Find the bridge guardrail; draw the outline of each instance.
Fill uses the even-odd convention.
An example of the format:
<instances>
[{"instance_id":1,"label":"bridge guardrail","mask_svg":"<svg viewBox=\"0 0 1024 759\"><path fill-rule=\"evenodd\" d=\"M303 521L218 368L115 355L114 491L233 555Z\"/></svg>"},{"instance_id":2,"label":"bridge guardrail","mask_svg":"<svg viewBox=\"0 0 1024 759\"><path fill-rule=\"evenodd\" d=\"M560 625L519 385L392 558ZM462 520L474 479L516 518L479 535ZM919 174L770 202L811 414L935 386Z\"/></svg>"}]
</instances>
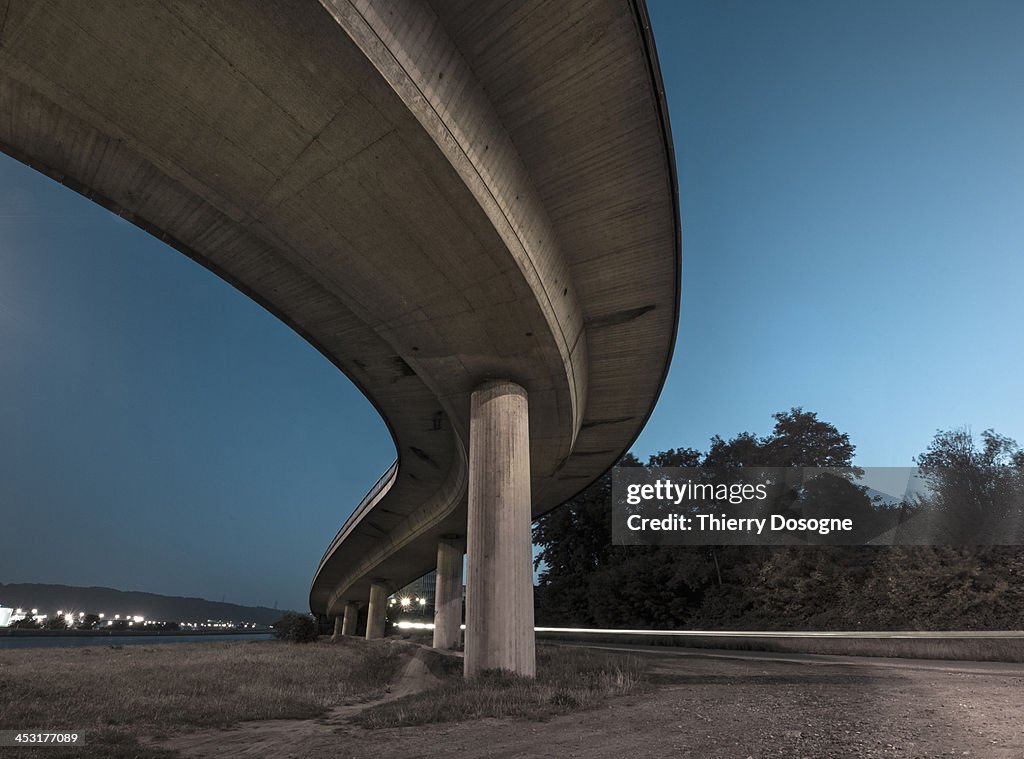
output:
<instances>
[{"instance_id":1,"label":"bridge guardrail","mask_svg":"<svg viewBox=\"0 0 1024 759\"><path fill-rule=\"evenodd\" d=\"M352 513L345 521L328 546L318 565L318 572L350 526L355 524L370 507L376 498L393 479L397 472L398 466L397 457L363 497Z\"/></svg>"}]
</instances>

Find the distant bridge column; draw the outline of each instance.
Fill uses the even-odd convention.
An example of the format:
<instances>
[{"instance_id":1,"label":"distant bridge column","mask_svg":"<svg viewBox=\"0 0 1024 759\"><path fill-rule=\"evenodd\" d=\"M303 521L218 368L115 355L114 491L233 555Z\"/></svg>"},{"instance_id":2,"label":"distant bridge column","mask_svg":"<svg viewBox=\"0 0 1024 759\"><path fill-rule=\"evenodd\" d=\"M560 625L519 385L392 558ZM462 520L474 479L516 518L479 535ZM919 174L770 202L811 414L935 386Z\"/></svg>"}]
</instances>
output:
<instances>
[{"instance_id":1,"label":"distant bridge column","mask_svg":"<svg viewBox=\"0 0 1024 759\"><path fill-rule=\"evenodd\" d=\"M465 546L463 539L453 536L446 536L439 541L437 554L433 648L452 649L458 647L461 636L462 610L462 575Z\"/></svg>"},{"instance_id":2,"label":"distant bridge column","mask_svg":"<svg viewBox=\"0 0 1024 759\"><path fill-rule=\"evenodd\" d=\"M352 601L347 601L344 610L344 614L341 629L341 635L346 636L352 636L356 634L358 619L358 613L359 607L358 602Z\"/></svg>"},{"instance_id":3,"label":"distant bridge column","mask_svg":"<svg viewBox=\"0 0 1024 759\"><path fill-rule=\"evenodd\" d=\"M385 633L386 609L386 603L389 590L385 584L378 582L373 582L370 587L370 594L365 639L383 638Z\"/></svg>"},{"instance_id":4,"label":"distant bridge column","mask_svg":"<svg viewBox=\"0 0 1024 759\"><path fill-rule=\"evenodd\" d=\"M471 396L467 552L467 597L464 671L467 677L489 669L500 669L532 677L536 671L531 544L531 491L527 393L521 386L507 380L485 381Z\"/></svg>"},{"instance_id":5,"label":"distant bridge column","mask_svg":"<svg viewBox=\"0 0 1024 759\"><path fill-rule=\"evenodd\" d=\"M331 640L334 641L338 640L343 634L343 621L341 616L334 616L334 628Z\"/></svg>"}]
</instances>

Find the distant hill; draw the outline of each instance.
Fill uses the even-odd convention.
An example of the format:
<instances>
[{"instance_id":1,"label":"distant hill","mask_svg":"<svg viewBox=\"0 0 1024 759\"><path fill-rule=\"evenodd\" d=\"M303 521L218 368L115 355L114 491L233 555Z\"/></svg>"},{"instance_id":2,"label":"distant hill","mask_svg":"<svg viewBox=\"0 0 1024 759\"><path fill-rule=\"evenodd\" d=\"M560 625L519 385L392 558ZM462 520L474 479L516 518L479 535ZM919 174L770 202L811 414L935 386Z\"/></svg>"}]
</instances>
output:
<instances>
[{"instance_id":1,"label":"distant hill","mask_svg":"<svg viewBox=\"0 0 1024 759\"><path fill-rule=\"evenodd\" d=\"M38 608L40 612L52 616L58 610L69 610L90 613L104 613L107 617L137 615L156 621L195 621L216 620L254 623L264 625L273 623L286 611L256 606L246 606L211 601L199 598L168 596L142 592L124 591L102 587L79 587L63 585L24 583L20 584L0 584L0 606L29 609Z\"/></svg>"}]
</instances>

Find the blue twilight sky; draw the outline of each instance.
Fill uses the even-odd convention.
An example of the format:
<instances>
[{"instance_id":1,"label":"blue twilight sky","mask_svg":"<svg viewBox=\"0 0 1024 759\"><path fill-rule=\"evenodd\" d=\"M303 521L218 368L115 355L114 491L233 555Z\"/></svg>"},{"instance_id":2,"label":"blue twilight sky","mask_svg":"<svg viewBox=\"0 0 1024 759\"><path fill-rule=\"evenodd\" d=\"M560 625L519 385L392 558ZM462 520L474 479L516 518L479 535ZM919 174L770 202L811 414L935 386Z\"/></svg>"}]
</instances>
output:
<instances>
[{"instance_id":1,"label":"blue twilight sky","mask_svg":"<svg viewBox=\"0 0 1024 759\"><path fill-rule=\"evenodd\" d=\"M683 308L675 359L658 408L634 449L640 456L678 445L705 447L710 435L769 431L771 413L801 404L852 435L860 465L908 466L939 427L993 428L1024 442L1020 324L1024 324L1024 45L1024 5L1016 2L655 2L650 6L671 112L680 179L684 230ZM309 582L326 542L395 454L384 425L352 385L307 344L250 301L174 250L14 161L0 156L0 581L92 584L304 609Z\"/></svg>"}]
</instances>

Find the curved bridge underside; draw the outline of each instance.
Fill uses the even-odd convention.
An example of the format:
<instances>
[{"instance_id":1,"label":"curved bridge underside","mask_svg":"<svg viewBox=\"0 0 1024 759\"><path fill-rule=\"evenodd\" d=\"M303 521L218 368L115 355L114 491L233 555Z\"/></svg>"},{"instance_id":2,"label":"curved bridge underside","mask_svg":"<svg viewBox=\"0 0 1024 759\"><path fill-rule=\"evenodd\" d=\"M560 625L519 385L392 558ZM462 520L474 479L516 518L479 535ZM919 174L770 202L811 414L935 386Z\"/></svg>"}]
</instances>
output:
<instances>
[{"instance_id":1,"label":"curved bridge underside","mask_svg":"<svg viewBox=\"0 0 1024 759\"><path fill-rule=\"evenodd\" d=\"M108 207L203 264L287 322L361 388L389 425L399 458L330 544L312 584L312 611L333 616L370 595L371 583L396 588L434 568L441 537L466 535L471 394L487 379L508 380L528 393L530 506L535 517L568 499L606 471L634 440L654 406L670 360L679 305L679 222L668 120L645 7L629 0L371 2L367 0L171 1L37 2L10 0L0 28L0 149Z\"/></svg>"}]
</instances>

